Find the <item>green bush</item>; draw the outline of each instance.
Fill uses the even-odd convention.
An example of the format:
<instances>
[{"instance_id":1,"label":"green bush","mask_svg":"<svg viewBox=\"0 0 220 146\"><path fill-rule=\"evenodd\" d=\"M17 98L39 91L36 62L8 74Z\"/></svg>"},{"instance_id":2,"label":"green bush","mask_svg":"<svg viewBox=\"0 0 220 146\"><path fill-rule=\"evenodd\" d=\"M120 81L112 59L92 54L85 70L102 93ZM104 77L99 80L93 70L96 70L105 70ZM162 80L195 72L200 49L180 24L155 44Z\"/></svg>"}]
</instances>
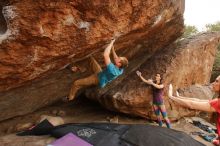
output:
<instances>
[{"instance_id":1,"label":"green bush","mask_svg":"<svg viewBox=\"0 0 220 146\"><path fill-rule=\"evenodd\" d=\"M210 82L213 82L218 75L220 75L220 46L219 44L218 48L215 60L213 67L211 78Z\"/></svg>"}]
</instances>

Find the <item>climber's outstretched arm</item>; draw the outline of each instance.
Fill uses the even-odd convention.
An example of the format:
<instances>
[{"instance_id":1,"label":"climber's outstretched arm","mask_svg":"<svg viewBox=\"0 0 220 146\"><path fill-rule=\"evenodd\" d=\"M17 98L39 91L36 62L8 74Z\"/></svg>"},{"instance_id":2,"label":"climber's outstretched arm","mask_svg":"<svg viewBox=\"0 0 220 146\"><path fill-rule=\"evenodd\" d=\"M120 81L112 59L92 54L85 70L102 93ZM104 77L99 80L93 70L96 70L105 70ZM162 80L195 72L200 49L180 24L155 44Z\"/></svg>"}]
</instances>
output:
<instances>
[{"instance_id":1,"label":"climber's outstretched arm","mask_svg":"<svg viewBox=\"0 0 220 146\"><path fill-rule=\"evenodd\" d=\"M164 88L164 85L162 84L159 85L154 83L152 79L149 79L147 80L143 77L141 72L140 71L136 71L136 74L140 77L142 81L148 84L153 86L158 89L160 89Z\"/></svg>"},{"instance_id":2,"label":"climber's outstretched arm","mask_svg":"<svg viewBox=\"0 0 220 146\"><path fill-rule=\"evenodd\" d=\"M209 100L205 101L204 100L202 101L189 98L185 99L183 98L179 98L175 96L173 96L173 88L171 84L169 86L168 97L174 101L175 102L183 106L188 108L202 111L211 112L215 112L216 110L210 105Z\"/></svg>"},{"instance_id":3,"label":"climber's outstretched arm","mask_svg":"<svg viewBox=\"0 0 220 146\"><path fill-rule=\"evenodd\" d=\"M119 58L115 51L115 49L113 45L112 48L112 52L114 60L114 62L117 62Z\"/></svg>"},{"instance_id":4,"label":"climber's outstretched arm","mask_svg":"<svg viewBox=\"0 0 220 146\"><path fill-rule=\"evenodd\" d=\"M112 47L115 41L116 40L112 40L108 46L106 47L103 55L104 55L104 61L106 66L111 63L110 55Z\"/></svg>"},{"instance_id":5,"label":"climber's outstretched arm","mask_svg":"<svg viewBox=\"0 0 220 146\"><path fill-rule=\"evenodd\" d=\"M207 99L203 99L193 98L185 97L178 94L180 93L176 91L176 97L187 100L189 100L201 102L208 102L208 100Z\"/></svg>"},{"instance_id":6,"label":"climber's outstretched arm","mask_svg":"<svg viewBox=\"0 0 220 146\"><path fill-rule=\"evenodd\" d=\"M145 79L142 75L143 74L139 71L136 71L136 73L140 78L142 81L148 84L150 84L150 81Z\"/></svg>"}]
</instances>

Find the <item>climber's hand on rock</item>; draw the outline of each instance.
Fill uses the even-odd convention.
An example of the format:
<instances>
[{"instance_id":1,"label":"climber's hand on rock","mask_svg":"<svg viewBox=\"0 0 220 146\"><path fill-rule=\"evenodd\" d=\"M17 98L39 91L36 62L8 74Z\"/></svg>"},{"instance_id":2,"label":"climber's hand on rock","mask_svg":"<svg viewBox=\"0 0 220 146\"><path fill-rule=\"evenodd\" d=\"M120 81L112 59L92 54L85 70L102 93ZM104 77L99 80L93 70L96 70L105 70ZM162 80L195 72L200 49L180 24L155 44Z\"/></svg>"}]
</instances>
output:
<instances>
[{"instance_id":1,"label":"climber's hand on rock","mask_svg":"<svg viewBox=\"0 0 220 146\"><path fill-rule=\"evenodd\" d=\"M136 74L140 77L142 73L140 71L136 71Z\"/></svg>"}]
</instances>

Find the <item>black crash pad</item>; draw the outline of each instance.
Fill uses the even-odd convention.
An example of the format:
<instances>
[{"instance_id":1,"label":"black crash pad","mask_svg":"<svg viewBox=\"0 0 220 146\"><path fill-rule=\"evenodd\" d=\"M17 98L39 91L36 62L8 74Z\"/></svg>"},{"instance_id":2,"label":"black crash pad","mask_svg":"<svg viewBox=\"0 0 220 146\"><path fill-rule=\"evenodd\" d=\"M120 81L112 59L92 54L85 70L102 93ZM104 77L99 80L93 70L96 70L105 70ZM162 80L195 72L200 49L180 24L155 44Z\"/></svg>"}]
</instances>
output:
<instances>
[{"instance_id":1,"label":"black crash pad","mask_svg":"<svg viewBox=\"0 0 220 146\"><path fill-rule=\"evenodd\" d=\"M95 146L159 146L157 145L164 146L204 146L203 144L195 140L185 133L171 129L156 126L140 124L136 125L115 124L103 123L104 124L96 123L84 124L69 124L55 127L51 132L51 135L57 138L61 137L71 132Z\"/></svg>"}]
</instances>

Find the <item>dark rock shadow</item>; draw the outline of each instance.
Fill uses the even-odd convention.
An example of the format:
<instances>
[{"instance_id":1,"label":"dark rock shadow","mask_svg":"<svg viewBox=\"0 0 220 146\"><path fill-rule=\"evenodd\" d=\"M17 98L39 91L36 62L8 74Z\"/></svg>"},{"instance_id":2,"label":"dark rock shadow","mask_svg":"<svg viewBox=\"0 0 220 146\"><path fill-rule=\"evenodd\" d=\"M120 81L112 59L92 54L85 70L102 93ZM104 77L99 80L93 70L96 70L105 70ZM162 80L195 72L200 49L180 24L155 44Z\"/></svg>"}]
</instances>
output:
<instances>
[{"instance_id":1,"label":"dark rock shadow","mask_svg":"<svg viewBox=\"0 0 220 146\"><path fill-rule=\"evenodd\" d=\"M0 2L0 35L4 34L7 30L7 23L5 18L3 14L3 7L7 5L8 3L8 1L6 0L4 0Z\"/></svg>"}]
</instances>

